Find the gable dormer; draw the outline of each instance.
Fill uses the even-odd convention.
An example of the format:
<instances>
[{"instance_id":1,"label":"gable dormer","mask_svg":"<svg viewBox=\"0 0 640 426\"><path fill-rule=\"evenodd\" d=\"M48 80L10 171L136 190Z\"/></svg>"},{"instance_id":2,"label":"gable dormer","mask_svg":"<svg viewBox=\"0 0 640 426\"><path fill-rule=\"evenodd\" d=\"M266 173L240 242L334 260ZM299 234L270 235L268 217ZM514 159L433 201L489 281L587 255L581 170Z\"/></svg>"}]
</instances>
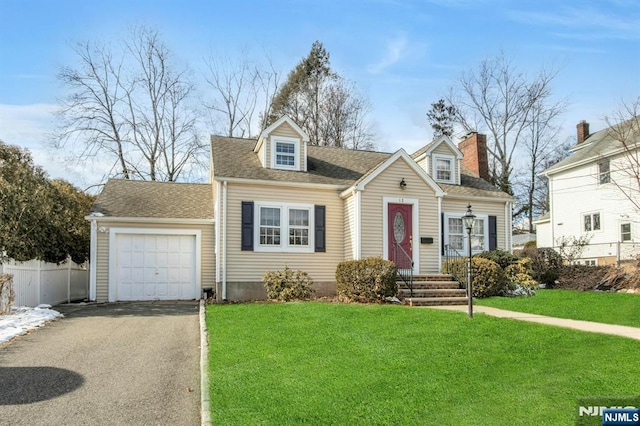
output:
<instances>
[{"instance_id":1,"label":"gable dormer","mask_svg":"<svg viewBox=\"0 0 640 426\"><path fill-rule=\"evenodd\" d=\"M448 136L442 136L422 149L423 152L414 159L435 181L439 183L460 185L460 163L463 157L461 152L451 140Z\"/></svg>"},{"instance_id":2,"label":"gable dormer","mask_svg":"<svg viewBox=\"0 0 640 426\"><path fill-rule=\"evenodd\" d=\"M297 171L307 171L307 144L309 140L308 136L289 116L284 116L268 127L261 133L255 146L254 151L259 157L262 167L275 169Z\"/></svg>"}]
</instances>

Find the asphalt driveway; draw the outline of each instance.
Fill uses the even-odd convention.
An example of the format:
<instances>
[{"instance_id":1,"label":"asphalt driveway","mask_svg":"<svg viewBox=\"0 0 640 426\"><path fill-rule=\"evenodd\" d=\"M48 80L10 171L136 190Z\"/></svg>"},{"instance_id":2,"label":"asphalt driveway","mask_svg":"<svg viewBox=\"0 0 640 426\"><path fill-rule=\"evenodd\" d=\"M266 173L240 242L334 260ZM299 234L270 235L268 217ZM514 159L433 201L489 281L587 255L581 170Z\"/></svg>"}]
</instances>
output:
<instances>
[{"instance_id":1,"label":"asphalt driveway","mask_svg":"<svg viewBox=\"0 0 640 426\"><path fill-rule=\"evenodd\" d=\"M198 306L196 302L143 302L94 305L69 305L53 308L63 313L66 317L0 347L0 424L25 425L198 425L200 421L199 344Z\"/></svg>"}]
</instances>

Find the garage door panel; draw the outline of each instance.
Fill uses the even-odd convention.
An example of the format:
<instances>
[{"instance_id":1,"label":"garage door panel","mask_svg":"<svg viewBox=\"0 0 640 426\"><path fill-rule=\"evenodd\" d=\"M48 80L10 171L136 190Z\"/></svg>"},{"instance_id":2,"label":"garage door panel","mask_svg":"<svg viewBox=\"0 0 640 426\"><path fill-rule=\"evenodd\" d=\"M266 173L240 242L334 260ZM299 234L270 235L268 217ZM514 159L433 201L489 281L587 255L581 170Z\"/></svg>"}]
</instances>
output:
<instances>
[{"instance_id":1,"label":"garage door panel","mask_svg":"<svg viewBox=\"0 0 640 426\"><path fill-rule=\"evenodd\" d=\"M195 235L157 235L117 234L116 239L117 243L116 268L117 285L116 296L117 300L165 300L196 299L195 276Z\"/></svg>"}]
</instances>

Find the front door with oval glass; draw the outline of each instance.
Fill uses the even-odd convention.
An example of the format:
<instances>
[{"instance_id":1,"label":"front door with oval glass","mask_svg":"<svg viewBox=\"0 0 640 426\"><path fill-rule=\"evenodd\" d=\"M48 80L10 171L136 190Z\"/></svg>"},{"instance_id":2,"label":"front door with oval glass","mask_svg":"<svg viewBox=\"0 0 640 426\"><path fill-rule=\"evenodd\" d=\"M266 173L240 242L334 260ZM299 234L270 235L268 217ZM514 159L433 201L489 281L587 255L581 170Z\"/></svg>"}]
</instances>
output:
<instances>
[{"instance_id":1,"label":"front door with oval glass","mask_svg":"<svg viewBox=\"0 0 640 426\"><path fill-rule=\"evenodd\" d=\"M388 231L387 239L389 260L393 261L399 269L412 269L413 254L412 225L412 205L408 204L402 204L388 203Z\"/></svg>"}]
</instances>

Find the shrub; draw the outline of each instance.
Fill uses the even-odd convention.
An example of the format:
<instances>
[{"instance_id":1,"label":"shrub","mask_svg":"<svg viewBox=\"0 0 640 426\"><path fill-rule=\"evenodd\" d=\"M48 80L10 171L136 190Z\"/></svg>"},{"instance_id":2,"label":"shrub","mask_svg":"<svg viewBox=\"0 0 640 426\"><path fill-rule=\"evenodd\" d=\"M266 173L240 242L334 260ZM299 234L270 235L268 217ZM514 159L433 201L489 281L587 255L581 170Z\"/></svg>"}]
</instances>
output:
<instances>
[{"instance_id":1,"label":"shrub","mask_svg":"<svg viewBox=\"0 0 640 426\"><path fill-rule=\"evenodd\" d=\"M299 270L294 271L285 266L284 270L280 271L267 271L262 278L263 283L267 292L267 296L269 300L287 301L296 300L306 300L312 297L315 291L312 287L313 283L307 273Z\"/></svg>"},{"instance_id":2,"label":"shrub","mask_svg":"<svg viewBox=\"0 0 640 426\"><path fill-rule=\"evenodd\" d=\"M480 298L495 296L508 293L508 283L503 270L495 261L481 257L476 256L472 258L472 278L473 296ZM466 275L466 264L468 259L464 258L460 258L449 262L443 266L443 272L447 270L461 283L466 284L467 279Z\"/></svg>"},{"instance_id":3,"label":"shrub","mask_svg":"<svg viewBox=\"0 0 640 426\"><path fill-rule=\"evenodd\" d=\"M526 249L522 251L522 255L530 259L531 259L531 274L533 279L549 288L554 287L560 275L563 264L562 258L558 252L550 248L538 248L536 249Z\"/></svg>"},{"instance_id":4,"label":"shrub","mask_svg":"<svg viewBox=\"0 0 640 426\"><path fill-rule=\"evenodd\" d=\"M520 259L515 255L507 251L499 249L490 251L486 251L478 254L476 256L491 260L498 264L502 269L505 269L509 266L515 263Z\"/></svg>"},{"instance_id":5,"label":"shrub","mask_svg":"<svg viewBox=\"0 0 640 426\"><path fill-rule=\"evenodd\" d=\"M509 281L512 295L523 295L530 296L535 294L535 290L538 286L538 283L531 277L531 259L527 258L524 258L519 260L515 263L508 266L505 270L506 279Z\"/></svg>"},{"instance_id":6,"label":"shrub","mask_svg":"<svg viewBox=\"0 0 640 426\"><path fill-rule=\"evenodd\" d=\"M396 275L397 269L393 262L377 257L371 257L359 260L345 261L338 264L336 271L336 289L338 297L345 301L353 302L370 303L381 302L387 297L391 297L396 296L398 288L396 280Z\"/></svg>"}]
</instances>

